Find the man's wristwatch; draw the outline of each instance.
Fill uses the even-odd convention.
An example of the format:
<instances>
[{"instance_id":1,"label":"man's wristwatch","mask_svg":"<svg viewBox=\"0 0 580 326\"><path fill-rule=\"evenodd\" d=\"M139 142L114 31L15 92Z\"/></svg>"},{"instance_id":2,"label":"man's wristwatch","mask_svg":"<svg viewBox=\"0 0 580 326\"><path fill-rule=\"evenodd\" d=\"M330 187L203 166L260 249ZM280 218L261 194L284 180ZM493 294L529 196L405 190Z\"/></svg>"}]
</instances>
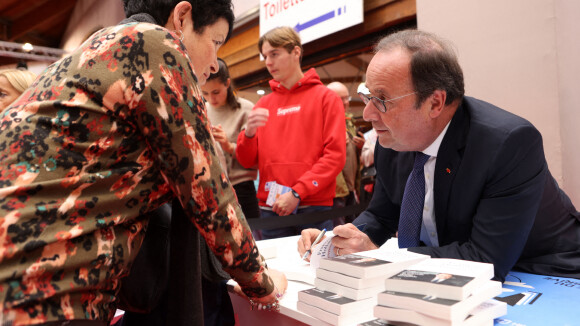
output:
<instances>
[{"instance_id":1,"label":"man's wristwatch","mask_svg":"<svg viewBox=\"0 0 580 326\"><path fill-rule=\"evenodd\" d=\"M300 200L301 199L299 194L294 190L291 191L291 192L293 196Z\"/></svg>"}]
</instances>

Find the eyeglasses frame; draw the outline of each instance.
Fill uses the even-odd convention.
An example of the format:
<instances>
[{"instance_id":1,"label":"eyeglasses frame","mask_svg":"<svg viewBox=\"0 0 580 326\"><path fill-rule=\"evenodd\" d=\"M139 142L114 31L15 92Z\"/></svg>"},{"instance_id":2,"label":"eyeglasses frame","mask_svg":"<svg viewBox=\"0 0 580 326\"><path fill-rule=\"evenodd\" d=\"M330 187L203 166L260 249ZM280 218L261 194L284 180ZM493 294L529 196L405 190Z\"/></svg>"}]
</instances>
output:
<instances>
[{"instance_id":1,"label":"eyeglasses frame","mask_svg":"<svg viewBox=\"0 0 580 326\"><path fill-rule=\"evenodd\" d=\"M361 99L366 106L369 102L372 102L373 104L380 112L385 113L387 112L387 107L385 103L385 102L389 102L391 105L395 105L394 101L408 96L416 94L418 92L414 92L410 93L397 97L390 99L383 100L377 97L367 95L361 92L358 92L358 94ZM380 106L378 105L376 101L381 104L381 105L383 109L381 110Z\"/></svg>"}]
</instances>

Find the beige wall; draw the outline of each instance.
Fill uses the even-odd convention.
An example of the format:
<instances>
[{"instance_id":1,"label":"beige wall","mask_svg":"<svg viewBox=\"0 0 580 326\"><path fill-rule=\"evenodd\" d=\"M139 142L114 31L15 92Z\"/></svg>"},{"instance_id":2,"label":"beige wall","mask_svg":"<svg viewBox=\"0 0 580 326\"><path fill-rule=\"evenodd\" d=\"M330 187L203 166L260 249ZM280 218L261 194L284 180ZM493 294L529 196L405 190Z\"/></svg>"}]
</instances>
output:
<instances>
[{"instance_id":1,"label":"beige wall","mask_svg":"<svg viewBox=\"0 0 580 326\"><path fill-rule=\"evenodd\" d=\"M114 25L125 18L121 0L83 0L77 2L63 38L63 43L60 47L67 51L72 51L77 47L89 36L99 28Z\"/></svg>"},{"instance_id":2,"label":"beige wall","mask_svg":"<svg viewBox=\"0 0 580 326\"><path fill-rule=\"evenodd\" d=\"M556 47L558 55L558 74L561 130L563 159L563 176L565 189L579 210L580 208L580 90L580 24L578 17L580 13L580 1L572 0L555 1L556 31Z\"/></svg>"},{"instance_id":3,"label":"beige wall","mask_svg":"<svg viewBox=\"0 0 580 326\"><path fill-rule=\"evenodd\" d=\"M551 172L576 205L580 208L580 153L579 148L580 130L577 126L580 122L580 42L578 35L580 24L577 15L580 11L580 2L573 0L436 0L417 0L418 28L435 33L448 39L455 44L465 76L466 94L485 100L527 119L539 129L543 136L545 153Z\"/></svg>"}]
</instances>

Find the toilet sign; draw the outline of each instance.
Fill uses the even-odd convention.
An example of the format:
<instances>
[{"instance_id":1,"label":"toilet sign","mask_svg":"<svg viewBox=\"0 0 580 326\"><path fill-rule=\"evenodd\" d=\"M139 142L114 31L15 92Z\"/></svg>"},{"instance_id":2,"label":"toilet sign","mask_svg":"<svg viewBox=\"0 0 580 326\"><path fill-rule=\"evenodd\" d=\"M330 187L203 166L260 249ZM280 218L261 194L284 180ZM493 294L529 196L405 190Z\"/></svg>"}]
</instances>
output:
<instances>
[{"instance_id":1,"label":"toilet sign","mask_svg":"<svg viewBox=\"0 0 580 326\"><path fill-rule=\"evenodd\" d=\"M363 10L363 0L260 0L260 36L273 28L281 26L291 26L299 33L303 44L347 28L363 22L364 13Z\"/></svg>"}]
</instances>

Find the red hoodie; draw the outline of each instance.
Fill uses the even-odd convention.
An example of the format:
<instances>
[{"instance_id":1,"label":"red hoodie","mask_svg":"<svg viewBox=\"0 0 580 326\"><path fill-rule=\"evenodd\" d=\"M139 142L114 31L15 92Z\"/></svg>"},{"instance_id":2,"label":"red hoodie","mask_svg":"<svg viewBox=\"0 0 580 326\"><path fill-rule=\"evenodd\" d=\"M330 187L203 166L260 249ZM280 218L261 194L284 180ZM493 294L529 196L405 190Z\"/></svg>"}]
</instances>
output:
<instances>
[{"instance_id":1,"label":"red hoodie","mask_svg":"<svg viewBox=\"0 0 580 326\"><path fill-rule=\"evenodd\" d=\"M298 83L288 90L275 80L269 81L273 93L263 97L257 102L254 108L267 108L270 115L265 126L258 128L255 136L251 138L246 137L244 132L239 133L236 150L237 160L246 168L258 165L259 173L259 188L257 194L260 206L265 206L268 193L265 188L266 183L272 181L292 188L301 196L300 206L332 206L335 191L336 177L345 165L346 145L344 115L344 108L339 96L322 84L319 77L314 69L310 69Z\"/></svg>"}]
</instances>

